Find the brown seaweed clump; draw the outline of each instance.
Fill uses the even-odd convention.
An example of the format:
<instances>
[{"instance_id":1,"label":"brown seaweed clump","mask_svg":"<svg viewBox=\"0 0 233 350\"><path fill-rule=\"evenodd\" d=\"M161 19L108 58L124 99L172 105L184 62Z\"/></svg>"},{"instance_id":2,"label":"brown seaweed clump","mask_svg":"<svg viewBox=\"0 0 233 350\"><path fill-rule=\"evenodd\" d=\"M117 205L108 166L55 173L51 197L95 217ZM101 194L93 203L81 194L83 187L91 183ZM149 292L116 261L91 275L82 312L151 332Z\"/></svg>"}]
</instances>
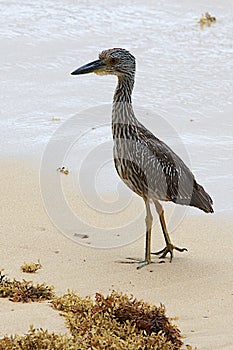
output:
<instances>
[{"instance_id":1,"label":"brown seaweed clump","mask_svg":"<svg viewBox=\"0 0 233 350\"><path fill-rule=\"evenodd\" d=\"M30 302L46 300L51 300L54 295L54 286L47 286L45 283L41 284L34 285L33 282L24 280L18 281L15 279L11 280L7 277L0 270L0 297L8 298L10 300L14 302Z\"/></svg>"},{"instance_id":2,"label":"brown seaweed clump","mask_svg":"<svg viewBox=\"0 0 233 350\"><path fill-rule=\"evenodd\" d=\"M120 293L113 292L105 298L102 294L96 293L95 300L93 300L88 297L83 299L74 293L68 291L68 293L61 297L55 297L52 302L54 308L61 311L63 315L66 319L66 323L70 331L72 336L76 339L77 349L84 350L90 349L123 350L157 350L176 350L180 349L183 343L181 339L180 331L165 314L165 309L162 304L158 307L150 305L142 301L139 301L132 296L129 297Z\"/></svg>"},{"instance_id":3,"label":"brown seaweed clump","mask_svg":"<svg viewBox=\"0 0 233 350\"><path fill-rule=\"evenodd\" d=\"M0 350L56 350L79 350L75 346L75 342L73 338L66 335L61 335L53 333L50 333L46 330L40 329L36 329L31 325L29 332L25 335L22 336L18 335L4 336L0 341Z\"/></svg>"},{"instance_id":4,"label":"brown seaweed clump","mask_svg":"<svg viewBox=\"0 0 233 350\"><path fill-rule=\"evenodd\" d=\"M206 26L210 27L212 23L215 23L216 21L216 17L212 16L210 13L206 12L199 20L200 27L203 29L205 25Z\"/></svg>"},{"instance_id":5,"label":"brown seaweed clump","mask_svg":"<svg viewBox=\"0 0 233 350\"><path fill-rule=\"evenodd\" d=\"M20 266L22 267L20 267L23 272L30 273L34 273L38 270L42 268L42 266L39 259L38 258L38 262L37 263L31 262L28 263L24 262L25 263Z\"/></svg>"},{"instance_id":6,"label":"brown seaweed clump","mask_svg":"<svg viewBox=\"0 0 233 350\"><path fill-rule=\"evenodd\" d=\"M163 305L157 307L138 300L131 295L130 297L121 293L113 292L106 297L97 292L94 300L89 297L82 298L73 292L68 291L66 294L60 297L53 296L51 304L54 309L59 310L64 317L71 334L63 334L50 333L46 330L40 329L35 329L32 325L27 335L16 335L4 336L0 341L0 350L67 350L176 350L181 349L182 344L180 331L165 314L165 309ZM8 288L11 283L20 282L7 279L4 275L0 274L0 296L9 296L9 293L2 293ZM14 301L25 300L21 298L13 297ZM192 346L186 345L187 350L192 350ZM25 281L22 282L24 286Z\"/></svg>"}]
</instances>

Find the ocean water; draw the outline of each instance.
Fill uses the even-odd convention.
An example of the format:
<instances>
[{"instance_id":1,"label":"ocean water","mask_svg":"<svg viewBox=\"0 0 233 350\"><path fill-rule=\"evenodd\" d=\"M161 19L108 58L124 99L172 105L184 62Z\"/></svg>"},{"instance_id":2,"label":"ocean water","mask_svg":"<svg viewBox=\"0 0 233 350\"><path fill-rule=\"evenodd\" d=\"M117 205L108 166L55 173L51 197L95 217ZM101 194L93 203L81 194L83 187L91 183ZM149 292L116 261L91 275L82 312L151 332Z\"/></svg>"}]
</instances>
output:
<instances>
[{"instance_id":1,"label":"ocean water","mask_svg":"<svg viewBox=\"0 0 233 350\"><path fill-rule=\"evenodd\" d=\"M137 73L134 94L134 103L138 118L181 155L192 169L200 183L202 183L214 199L216 212L232 212L233 208L233 107L232 103L233 77L233 4L229 1L121 1L110 1L34 0L0 1L0 51L1 81L0 108L1 156L30 157L39 162L48 149L47 145L52 140L56 140L55 154L59 154L57 167L63 164L71 166L86 159L87 168L94 161L83 151L89 149L95 160L101 160L94 176L101 192L112 192L114 180L117 186L119 181L114 171L111 159L111 137L110 120L112 95L116 82L114 77L100 77L93 75L78 77L71 76L70 72L81 65L95 59L101 50L113 47L122 47L131 51L137 57ZM206 10L217 18L217 22L209 27L201 29L197 20Z\"/></svg>"}]
</instances>

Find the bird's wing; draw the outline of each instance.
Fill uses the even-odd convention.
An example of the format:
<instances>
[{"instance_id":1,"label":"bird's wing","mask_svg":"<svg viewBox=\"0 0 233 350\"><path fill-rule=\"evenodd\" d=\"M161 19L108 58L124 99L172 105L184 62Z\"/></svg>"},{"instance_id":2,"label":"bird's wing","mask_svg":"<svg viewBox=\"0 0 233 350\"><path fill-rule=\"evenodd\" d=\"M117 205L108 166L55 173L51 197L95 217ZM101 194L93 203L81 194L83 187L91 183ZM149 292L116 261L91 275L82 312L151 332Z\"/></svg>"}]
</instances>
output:
<instances>
[{"instance_id":1,"label":"bird's wing","mask_svg":"<svg viewBox=\"0 0 233 350\"><path fill-rule=\"evenodd\" d=\"M141 153L146 160L147 166L143 165L143 169L146 175L150 189L158 195L161 194L163 200L170 200L180 204L189 204L191 199L195 180L193 174L178 155L167 145L162 141L157 138L148 130L142 125L137 128L138 138L141 144Z\"/></svg>"}]
</instances>

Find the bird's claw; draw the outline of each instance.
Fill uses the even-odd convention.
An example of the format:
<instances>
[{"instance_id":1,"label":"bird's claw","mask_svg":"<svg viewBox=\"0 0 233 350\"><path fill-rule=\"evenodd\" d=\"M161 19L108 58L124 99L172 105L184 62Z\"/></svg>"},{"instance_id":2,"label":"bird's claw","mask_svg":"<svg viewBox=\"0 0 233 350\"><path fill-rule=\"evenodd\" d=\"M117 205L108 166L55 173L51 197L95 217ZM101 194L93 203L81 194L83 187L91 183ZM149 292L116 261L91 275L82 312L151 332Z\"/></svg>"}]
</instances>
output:
<instances>
[{"instance_id":1,"label":"bird's claw","mask_svg":"<svg viewBox=\"0 0 233 350\"><path fill-rule=\"evenodd\" d=\"M141 260L143 261L139 261L139 265L137 266L137 270L138 270L152 263L150 260Z\"/></svg>"},{"instance_id":2,"label":"bird's claw","mask_svg":"<svg viewBox=\"0 0 233 350\"><path fill-rule=\"evenodd\" d=\"M180 252L189 251L185 248L181 248L177 247L172 244L168 244L166 247L161 250L160 251L151 253L152 254L156 255L160 255L159 259L160 258L161 259L165 258L168 253L170 254L170 262L172 262L173 256L173 250L176 250Z\"/></svg>"},{"instance_id":3,"label":"bird's claw","mask_svg":"<svg viewBox=\"0 0 233 350\"><path fill-rule=\"evenodd\" d=\"M152 263L155 263L153 262L152 261L148 259L149 260L141 260L136 258L128 257L129 258L125 258L130 261L118 261L118 263L129 264L138 264L137 269L137 270L142 268Z\"/></svg>"}]
</instances>

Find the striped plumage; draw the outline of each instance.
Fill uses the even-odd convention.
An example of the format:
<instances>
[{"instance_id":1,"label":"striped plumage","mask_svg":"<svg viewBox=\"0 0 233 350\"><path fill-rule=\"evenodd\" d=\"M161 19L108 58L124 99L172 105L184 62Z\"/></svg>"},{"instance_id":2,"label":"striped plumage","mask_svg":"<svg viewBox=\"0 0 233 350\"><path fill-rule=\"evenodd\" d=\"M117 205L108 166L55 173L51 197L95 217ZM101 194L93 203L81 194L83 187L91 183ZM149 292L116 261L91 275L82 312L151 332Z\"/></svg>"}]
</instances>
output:
<instances>
[{"instance_id":1,"label":"striped plumage","mask_svg":"<svg viewBox=\"0 0 233 350\"><path fill-rule=\"evenodd\" d=\"M151 262L151 240L152 216L150 208L150 201L153 201L160 218L160 221L166 243L166 247L162 251L153 254L161 254L162 259L170 252L170 262L172 259L174 249L182 252L187 249L175 247L171 242L166 226L163 209L159 201L171 201L178 204L197 207L207 213L213 212L212 203L212 199L205 191L202 186L197 183L192 173L179 156L174 153L169 146L157 138L136 119L133 109L131 97L134 84L135 68L135 58L126 50L117 48L104 51L99 55L99 59L77 69L71 74L83 74L93 72L100 74L112 74L118 76L118 84L115 91L112 110L112 129L114 145L113 150L114 160L116 169L123 182L132 190L144 199L146 210L146 247L145 260L138 266L141 267Z\"/></svg>"}]
</instances>

